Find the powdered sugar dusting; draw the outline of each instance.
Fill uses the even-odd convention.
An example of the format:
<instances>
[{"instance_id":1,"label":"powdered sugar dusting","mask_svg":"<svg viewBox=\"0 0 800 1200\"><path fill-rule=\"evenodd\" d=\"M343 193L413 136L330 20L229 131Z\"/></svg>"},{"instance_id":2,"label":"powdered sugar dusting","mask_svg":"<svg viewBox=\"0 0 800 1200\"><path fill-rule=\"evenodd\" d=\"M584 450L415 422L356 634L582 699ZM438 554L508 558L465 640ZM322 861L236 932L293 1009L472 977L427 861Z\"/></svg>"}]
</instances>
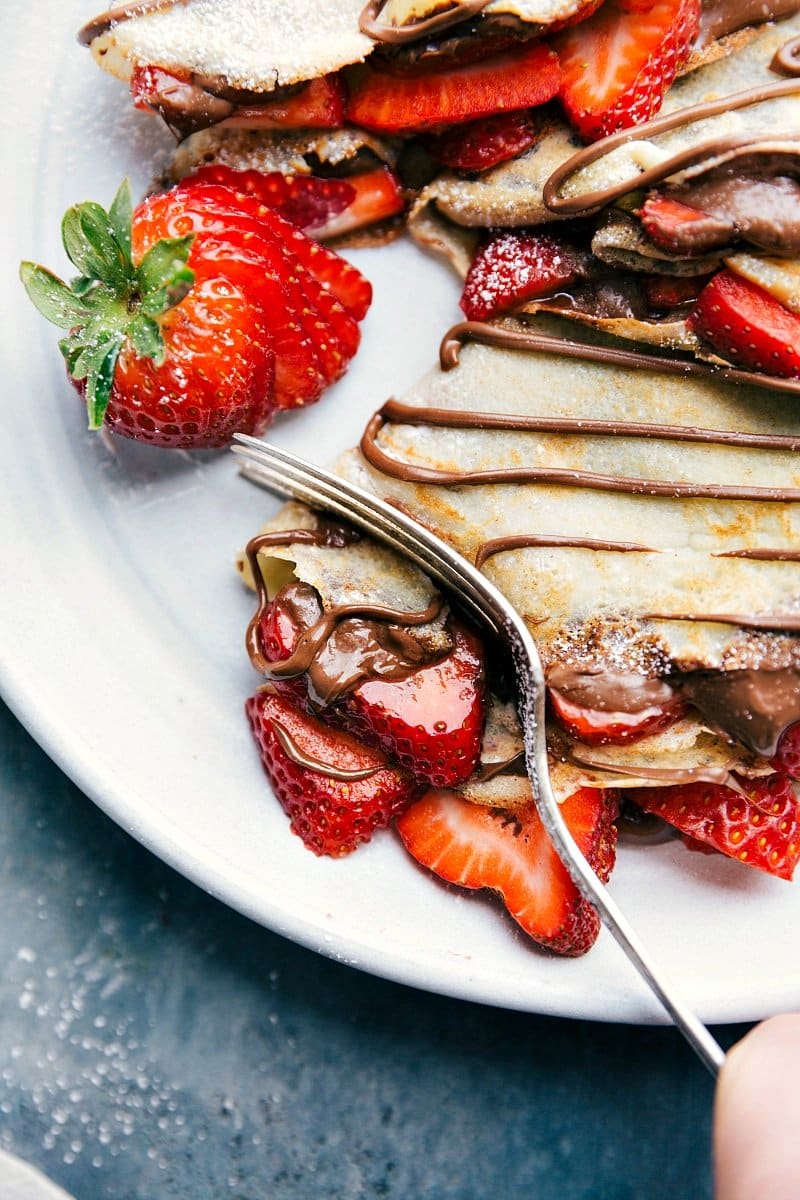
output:
<instances>
[{"instance_id":1,"label":"powdered sugar dusting","mask_svg":"<svg viewBox=\"0 0 800 1200\"><path fill-rule=\"evenodd\" d=\"M185 67L200 75L219 75L235 86L263 92L338 70L343 66L363 60L373 48L372 41L359 32L358 20L363 0L295 0L290 4L277 0L196 0L191 3L122 22L94 42L91 49L102 66L125 78L134 62L153 63L167 67Z\"/></svg>"}]
</instances>

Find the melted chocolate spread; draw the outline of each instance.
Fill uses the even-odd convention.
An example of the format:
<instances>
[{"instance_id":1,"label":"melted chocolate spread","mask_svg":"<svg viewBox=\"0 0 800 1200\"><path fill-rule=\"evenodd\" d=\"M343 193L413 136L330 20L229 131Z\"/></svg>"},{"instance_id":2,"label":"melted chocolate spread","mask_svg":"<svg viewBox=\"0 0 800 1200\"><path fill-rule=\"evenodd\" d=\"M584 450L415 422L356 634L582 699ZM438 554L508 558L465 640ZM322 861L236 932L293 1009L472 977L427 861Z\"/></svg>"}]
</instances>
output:
<instances>
[{"instance_id":1,"label":"melted chocolate spread","mask_svg":"<svg viewBox=\"0 0 800 1200\"><path fill-rule=\"evenodd\" d=\"M438 595L423 612L410 612L377 605L342 605L324 609L316 590L300 581L290 584L282 591L281 604L295 626L303 630L289 658L272 663L264 656L260 642L260 622L271 602L257 560L258 551L268 546L289 545L300 542L341 548L359 538L354 531L333 523L324 523L314 530L289 530L258 535L248 543L246 550L260 602L246 632L246 646L253 666L269 679L286 679L307 673L311 703L318 708L325 707L350 691L365 679L400 679L435 659L408 631L408 627L424 625L436 619L444 602Z\"/></svg>"},{"instance_id":2,"label":"melted chocolate spread","mask_svg":"<svg viewBox=\"0 0 800 1200\"><path fill-rule=\"evenodd\" d=\"M682 695L694 705L709 722L764 757L771 758L776 752L781 736L786 729L800 720L800 668L786 668L779 670L735 670L726 672L698 671L683 676L678 685Z\"/></svg>"},{"instance_id":3,"label":"melted chocolate spread","mask_svg":"<svg viewBox=\"0 0 800 1200\"><path fill-rule=\"evenodd\" d=\"M714 42L744 28L787 18L800 10L799 0L730 0L703 0L700 22L700 31L694 47L695 51L705 49Z\"/></svg>"}]
</instances>

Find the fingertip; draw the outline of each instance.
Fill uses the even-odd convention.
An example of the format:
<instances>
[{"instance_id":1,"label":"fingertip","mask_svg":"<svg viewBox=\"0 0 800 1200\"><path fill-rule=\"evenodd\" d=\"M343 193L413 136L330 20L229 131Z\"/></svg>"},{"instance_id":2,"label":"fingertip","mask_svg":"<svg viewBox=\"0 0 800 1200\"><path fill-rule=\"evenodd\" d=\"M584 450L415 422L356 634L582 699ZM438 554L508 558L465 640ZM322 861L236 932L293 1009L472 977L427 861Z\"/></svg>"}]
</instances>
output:
<instances>
[{"instance_id":1,"label":"fingertip","mask_svg":"<svg viewBox=\"0 0 800 1200\"><path fill-rule=\"evenodd\" d=\"M769 1019L756 1027L730 1051L718 1081L714 1113L715 1200L752 1200L756 1197L767 1197L771 1200L796 1200L800 1193L800 1026L800 1014L788 1014Z\"/></svg>"}]
</instances>

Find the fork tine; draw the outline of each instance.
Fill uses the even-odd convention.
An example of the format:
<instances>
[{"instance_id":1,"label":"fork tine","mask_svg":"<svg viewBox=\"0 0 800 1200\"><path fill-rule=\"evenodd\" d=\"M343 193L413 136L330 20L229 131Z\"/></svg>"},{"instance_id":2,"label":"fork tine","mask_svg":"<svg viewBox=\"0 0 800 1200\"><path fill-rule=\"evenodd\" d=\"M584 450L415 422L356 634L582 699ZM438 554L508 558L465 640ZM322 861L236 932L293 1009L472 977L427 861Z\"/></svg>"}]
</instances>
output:
<instances>
[{"instance_id":1,"label":"fork tine","mask_svg":"<svg viewBox=\"0 0 800 1200\"><path fill-rule=\"evenodd\" d=\"M353 484L290 453L248 435L236 434L233 452L243 459L242 473L252 481L285 496L293 496L313 506L333 511L391 546L464 599L478 616L510 642L520 685L520 714L525 739L526 765L539 815L562 861L579 891L598 911L604 923L711 1073L715 1076L724 1062L724 1052L696 1015L664 980L629 922L583 856L563 818L550 781L545 729L545 680L538 649L522 617L492 583L452 547L399 510Z\"/></svg>"}]
</instances>

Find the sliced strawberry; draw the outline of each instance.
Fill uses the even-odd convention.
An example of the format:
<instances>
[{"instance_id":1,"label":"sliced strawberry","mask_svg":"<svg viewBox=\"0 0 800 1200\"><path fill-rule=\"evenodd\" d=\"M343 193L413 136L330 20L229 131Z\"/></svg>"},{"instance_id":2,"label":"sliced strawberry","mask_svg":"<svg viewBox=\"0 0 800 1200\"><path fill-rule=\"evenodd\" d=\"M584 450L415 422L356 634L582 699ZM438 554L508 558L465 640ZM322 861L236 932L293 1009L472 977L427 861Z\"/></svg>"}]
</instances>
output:
<instances>
[{"instance_id":1,"label":"sliced strawberry","mask_svg":"<svg viewBox=\"0 0 800 1200\"><path fill-rule=\"evenodd\" d=\"M453 169L467 171L483 171L519 155L535 144L539 136L535 120L529 111L523 110L518 112L502 113L457 126L437 135L429 135L425 140L425 147L432 156L444 165Z\"/></svg>"},{"instance_id":2,"label":"sliced strawberry","mask_svg":"<svg viewBox=\"0 0 800 1200\"><path fill-rule=\"evenodd\" d=\"M290 96L256 104L238 103L227 124L240 127L266 129L339 128L344 122L344 88L339 75L327 75L312 80L300 90Z\"/></svg>"},{"instance_id":3,"label":"sliced strawberry","mask_svg":"<svg viewBox=\"0 0 800 1200\"><path fill-rule=\"evenodd\" d=\"M190 177L196 182L221 184L232 187L235 191L253 196L258 202L276 210L286 219L309 235L318 236L319 231L351 205L356 197L355 189L347 180L300 175L285 175L279 171L263 172L251 169L234 171L224 164L216 163L198 167Z\"/></svg>"},{"instance_id":4,"label":"sliced strawberry","mask_svg":"<svg viewBox=\"0 0 800 1200\"><path fill-rule=\"evenodd\" d=\"M689 319L689 325L695 334L709 344L724 358L736 364L770 375L788 378L800 378L800 316L791 312L761 288L729 270L723 270L714 276L703 290Z\"/></svg>"},{"instance_id":5,"label":"sliced strawberry","mask_svg":"<svg viewBox=\"0 0 800 1200\"><path fill-rule=\"evenodd\" d=\"M580 896L551 843L534 806L513 813L470 803L453 792L433 789L409 807L396 824L406 848L416 860L447 881L469 889L489 888L499 894L512 917L540 944L557 953L574 956L585 953L595 942L601 925L594 909ZM617 804L615 794L583 787L561 806L562 814L580 848L603 882L607 881L615 860Z\"/></svg>"},{"instance_id":6,"label":"sliced strawberry","mask_svg":"<svg viewBox=\"0 0 800 1200\"><path fill-rule=\"evenodd\" d=\"M152 196L141 209L133 230L133 257L143 256L161 228L167 227L171 236L195 235L191 259L199 271L223 270L229 278L247 280L258 295L268 319L276 355L275 402L278 409L313 403L330 381L322 368L315 343L314 310L309 313L307 296L300 284L302 274L294 257L273 234L267 219L278 215L251 200L247 201L258 215L253 217L227 187L205 184L190 186L188 182L173 192ZM304 236L289 226L299 239Z\"/></svg>"},{"instance_id":7,"label":"sliced strawberry","mask_svg":"<svg viewBox=\"0 0 800 1200\"><path fill-rule=\"evenodd\" d=\"M796 780L800 780L800 722L788 727L782 736L778 745L777 753L772 763L776 770L787 775Z\"/></svg>"},{"instance_id":8,"label":"sliced strawberry","mask_svg":"<svg viewBox=\"0 0 800 1200\"><path fill-rule=\"evenodd\" d=\"M406 200L400 178L387 166L383 165L370 171L348 177L346 181L355 194L348 207L339 214L330 218L322 229L313 235L318 238L334 238L392 218L403 212L406 206Z\"/></svg>"},{"instance_id":9,"label":"sliced strawberry","mask_svg":"<svg viewBox=\"0 0 800 1200\"><path fill-rule=\"evenodd\" d=\"M560 238L533 230L509 230L493 235L477 253L467 275L460 303L462 309L469 320L482 320L515 307L527 301L554 293L574 282L584 271L585 258Z\"/></svg>"},{"instance_id":10,"label":"sliced strawberry","mask_svg":"<svg viewBox=\"0 0 800 1200\"><path fill-rule=\"evenodd\" d=\"M671 276L657 275L645 276L643 280L647 301L650 307L659 310L670 310L695 304L703 288L712 276L708 274L697 276Z\"/></svg>"},{"instance_id":11,"label":"sliced strawberry","mask_svg":"<svg viewBox=\"0 0 800 1200\"><path fill-rule=\"evenodd\" d=\"M617 0L607 0L592 17L558 35L554 41L563 73L560 95L567 117L584 139L593 140L649 120L659 109L664 95L688 57L699 30L701 0L656 0L645 9L644 4L624 4Z\"/></svg>"},{"instance_id":12,"label":"sliced strawberry","mask_svg":"<svg viewBox=\"0 0 800 1200\"><path fill-rule=\"evenodd\" d=\"M284 698L272 692L260 692L246 701L246 711L275 795L291 820L291 829L317 855L343 856L371 839L375 830L386 827L405 808L415 794L416 786L408 774L390 765L379 751L362 746L356 739L343 731L329 729L314 717L300 711Z\"/></svg>"},{"instance_id":13,"label":"sliced strawberry","mask_svg":"<svg viewBox=\"0 0 800 1200\"><path fill-rule=\"evenodd\" d=\"M660 247L674 253L688 256L705 254L730 244L736 237L735 226L729 221L723 220L697 209L663 193L654 192L647 197L638 215L649 238Z\"/></svg>"},{"instance_id":14,"label":"sliced strawberry","mask_svg":"<svg viewBox=\"0 0 800 1200\"><path fill-rule=\"evenodd\" d=\"M745 795L723 786L704 783L696 783L666 788L641 788L631 792L632 799L645 811L659 816L682 832L730 857L784 879L791 879L800 854L800 805L793 782L786 775L776 774L763 779L740 781Z\"/></svg>"},{"instance_id":15,"label":"sliced strawberry","mask_svg":"<svg viewBox=\"0 0 800 1200\"><path fill-rule=\"evenodd\" d=\"M216 189L216 199L221 210L231 206L230 192L234 194L241 213L238 227L271 236L276 244L294 256L305 269L329 292L336 298L357 322L364 318L372 299L372 286L355 267L333 251L311 239L250 192L237 187L237 172L222 166L220 171L229 171L228 182L202 185L211 190ZM177 186L177 191L188 189L193 195L197 186L192 175L184 178ZM259 228L246 225L247 218L259 223ZM203 195L211 202L215 197L204 191ZM233 224L237 219L232 215L230 219Z\"/></svg>"},{"instance_id":16,"label":"sliced strawberry","mask_svg":"<svg viewBox=\"0 0 800 1200\"><path fill-rule=\"evenodd\" d=\"M279 591L258 621L257 635L258 645L264 657L271 663L284 662L293 654L302 633L316 623L322 615L322 605L317 592L307 584L296 581L288 584ZM308 691L306 675L271 679L272 686L298 708L308 709Z\"/></svg>"},{"instance_id":17,"label":"sliced strawberry","mask_svg":"<svg viewBox=\"0 0 800 1200\"><path fill-rule=\"evenodd\" d=\"M369 744L376 745L423 783L439 787L454 786L470 777L478 765L484 720L484 654L478 638L458 623L451 622L453 649L439 661L419 669L399 680L372 679L360 684L337 704L337 712L346 726Z\"/></svg>"},{"instance_id":18,"label":"sliced strawberry","mask_svg":"<svg viewBox=\"0 0 800 1200\"><path fill-rule=\"evenodd\" d=\"M353 75L346 111L347 120L368 129L386 133L408 133L489 116L501 111L515 111L544 103L557 93L561 81L556 54L541 42L532 42L477 63L412 77L396 77L366 66Z\"/></svg>"},{"instance_id":19,"label":"sliced strawberry","mask_svg":"<svg viewBox=\"0 0 800 1200\"><path fill-rule=\"evenodd\" d=\"M263 432L272 412L272 388L275 364L270 332L260 306L227 277L198 279L182 302L166 311L161 321L162 336L169 342L169 352L160 363L138 354L132 341L124 342L117 361L105 422L112 431L167 448L212 448L226 445L236 430L256 434ZM225 329L225 356L220 355L219 334Z\"/></svg>"},{"instance_id":20,"label":"sliced strawberry","mask_svg":"<svg viewBox=\"0 0 800 1200\"><path fill-rule=\"evenodd\" d=\"M572 702L555 689L549 688L548 694L554 714L561 725L579 740L588 744L623 744L660 731L670 726L681 716L685 709L684 701L678 695L670 702L646 707L637 712L611 712L588 708Z\"/></svg>"}]
</instances>

